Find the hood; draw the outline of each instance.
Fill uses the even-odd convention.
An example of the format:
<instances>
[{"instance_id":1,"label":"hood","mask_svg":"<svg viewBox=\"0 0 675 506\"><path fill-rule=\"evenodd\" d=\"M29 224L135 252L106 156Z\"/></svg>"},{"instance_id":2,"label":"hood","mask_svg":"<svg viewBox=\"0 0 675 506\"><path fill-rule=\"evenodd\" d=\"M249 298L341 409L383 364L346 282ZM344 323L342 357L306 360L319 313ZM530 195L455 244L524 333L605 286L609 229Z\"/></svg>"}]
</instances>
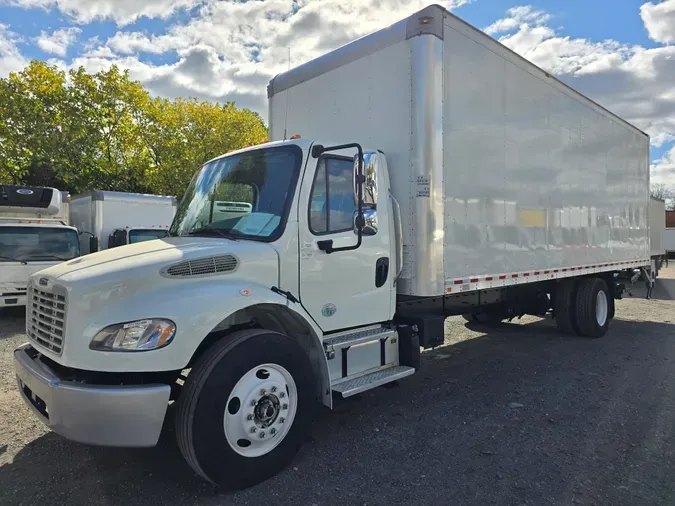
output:
<instances>
[{"instance_id":1,"label":"hood","mask_svg":"<svg viewBox=\"0 0 675 506\"><path fill-rule=\"evenodd\" d=\"M241 262L278 262L276 251L268 244L251 241L236 241L222 238L200 237L170 237L168 238L142 242L110 249L88 255L56 265L39 273L59 282L67 284L84 280L94 282L97 278L113 276L123 276L123 272L137 271L155 267L153 274L158 273L160 269L182 261L227 254L232 254Z\"/></svg>"}]
</instances>

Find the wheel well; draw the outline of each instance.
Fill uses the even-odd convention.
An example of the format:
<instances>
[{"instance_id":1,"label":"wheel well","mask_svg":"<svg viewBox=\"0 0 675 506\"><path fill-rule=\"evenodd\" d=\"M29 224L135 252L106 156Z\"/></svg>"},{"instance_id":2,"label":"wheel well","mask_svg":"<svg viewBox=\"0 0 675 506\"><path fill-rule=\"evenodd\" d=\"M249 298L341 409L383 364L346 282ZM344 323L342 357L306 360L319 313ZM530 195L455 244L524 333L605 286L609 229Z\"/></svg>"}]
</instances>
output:
<instances>
[{"instance_id":1,"label":"wheel well","mask_svg":"<svg viewBox=\"0 0 675 506\"><path fill-rule=\"evenodd\" d=\"M281 333L298 342L307 354L310 360L316 380L316 390L317 396L326 406L331 407L330 380L324 350L319 338L306 320L299 314L285 306L277 304L260 304L242 309L226 317L204 338L191 358L189 367L208 349L217 341L225 338L235 331L250 328L261 328Z\"/></svg>"}]
</instances>

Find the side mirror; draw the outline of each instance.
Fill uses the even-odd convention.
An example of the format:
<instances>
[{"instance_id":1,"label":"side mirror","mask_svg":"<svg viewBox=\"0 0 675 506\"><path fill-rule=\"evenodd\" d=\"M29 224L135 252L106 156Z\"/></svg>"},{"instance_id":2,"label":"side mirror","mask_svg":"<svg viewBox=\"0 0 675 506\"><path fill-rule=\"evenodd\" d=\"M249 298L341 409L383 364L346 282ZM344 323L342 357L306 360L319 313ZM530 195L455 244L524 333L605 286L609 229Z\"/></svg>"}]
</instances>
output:
<instances>
[{"instance_id":1,"label":"side mirror","mask_svg":"<svg viewBox=\"0 0 675 506\"><path fill-rule=\"evenodd\" d=\"M363 221L362 234L365 236L373 236L377 234L378 228L377 211L374 209L365 209L363 212ZM358 235L358 210L354 214L354 233Z\"/></svg>"},{"instance_id":2,"label":"side mirror","mask_svg":"<svg viewBox=\"0 0 675 506\"><path fill-rule=\"evenodd\" d=\"M94 253L98 251L98 239L97 237L92 235L89 239L89 253Z\"/></svg>"},{"instance_id":3,"label":"side mirror","mask_svg":"<svg viewBox=\"0 0 675 506\"><path fill-rule=\"evenodd\" d=\"M109 236L108 247L111 248L122 246L127 244L127 234L126 230L121 229L117 229Z\"/></svg>"},{"instance_id":4,"label":"side mirror","mask_svg":"<svg viewBox=\"0 0 675 506\"><path fill-rule=\"evenodd\" d=\"M363 155L363 173L365 177L365 181L363 185L363 205L368 208L375 209L377 204L378 194L378 180L377 176L379 167L378 166L379 157L377 152L365 152ZM354 155L354 187L355 199L358 199L358 184L356 179L358 172L359 155Z\"/></svg>"}]
</instances>

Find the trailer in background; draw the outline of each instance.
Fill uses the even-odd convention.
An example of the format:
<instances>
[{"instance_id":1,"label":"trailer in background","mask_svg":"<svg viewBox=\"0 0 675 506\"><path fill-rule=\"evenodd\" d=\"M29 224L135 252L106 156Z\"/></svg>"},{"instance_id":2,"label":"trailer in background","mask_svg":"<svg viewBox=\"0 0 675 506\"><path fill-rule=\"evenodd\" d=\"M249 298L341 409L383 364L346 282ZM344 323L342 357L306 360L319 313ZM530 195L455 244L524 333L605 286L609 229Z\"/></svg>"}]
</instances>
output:
<instances>
[{"instance_id":1,"label":"trailer in background","mask_svg":"<svg viewBox=\"0 0 675 506\"><path fill-rule=\"evenodd\" d=\"M675 256L675 228L669 228L664 231L664 237L663 244L666 256L667 256L666 261L670 258Z\"/></svg>"},{"instance_id":2,"label":"trailer in background","mask_svg":"<svg viewBox=\"0 0 675 506\"><path fill-rule=\"evenodd\" d=\"M665 224L666 218L665 201L654 197L650 197L649 214L650 240L651 272L653 282L666 259L666 250L664 242L666 229Z\"/></svg>"},{"instance_id":3,"label":"trailer in background","mask_svg":"<svg viewBox=\"0 0 675 506\"><path fill-rule=\"evenodd\" d=\"M176 211L177 204L176 197L107 191L93 191L72 197L70 208L71 221L80 231L82 235L96 238L97 246L83 247L83 253L91 253L100 250L166 237Z\"/></svg>"},{"instance_id":4,"label":"trailer in background","mask_svg":"<svg viewBox=\"0 0 675 506\"><path fill-rule=\"evenodd\" d=\"M68 209L70 197L67 192L62 192L53 188L9 185L0 185L0 307L26 305L27 289L28 280L32 274L80 255L77 230L69 225Z\"/></svg>"}]
</instances>

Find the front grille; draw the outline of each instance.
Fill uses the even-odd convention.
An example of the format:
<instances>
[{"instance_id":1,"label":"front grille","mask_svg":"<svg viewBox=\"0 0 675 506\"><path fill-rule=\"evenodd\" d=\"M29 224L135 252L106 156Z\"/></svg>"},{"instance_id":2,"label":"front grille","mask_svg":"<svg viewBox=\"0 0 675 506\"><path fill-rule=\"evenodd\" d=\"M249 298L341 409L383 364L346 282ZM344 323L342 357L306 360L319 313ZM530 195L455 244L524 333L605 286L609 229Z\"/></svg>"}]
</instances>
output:
<instances>
[{"instance_id":1,"label":"front grille","mask_svg":"<svg viewBox=\"0 0 675 506\"><path fill-rule=\"evenodd\" d=\"M227 273L236 269L237 265L237 259L232 255L227 254L225 255L215 256L180 262L165 269L165 274L172 277L181 277L200 276Z\"/></svg>"},{"instance_id":2,"label":"front grille","mask_svg":"<svg viewBox=\"0 0 675 506\"><path fill-rule=\"evenodd\" d=\"M65 329L66 309L67 305L65 295L52 293L43 288L41 289L31 286L28 292L26 323L27 335L32 341L61 356Z\"/></svg>"}]
</instances>

